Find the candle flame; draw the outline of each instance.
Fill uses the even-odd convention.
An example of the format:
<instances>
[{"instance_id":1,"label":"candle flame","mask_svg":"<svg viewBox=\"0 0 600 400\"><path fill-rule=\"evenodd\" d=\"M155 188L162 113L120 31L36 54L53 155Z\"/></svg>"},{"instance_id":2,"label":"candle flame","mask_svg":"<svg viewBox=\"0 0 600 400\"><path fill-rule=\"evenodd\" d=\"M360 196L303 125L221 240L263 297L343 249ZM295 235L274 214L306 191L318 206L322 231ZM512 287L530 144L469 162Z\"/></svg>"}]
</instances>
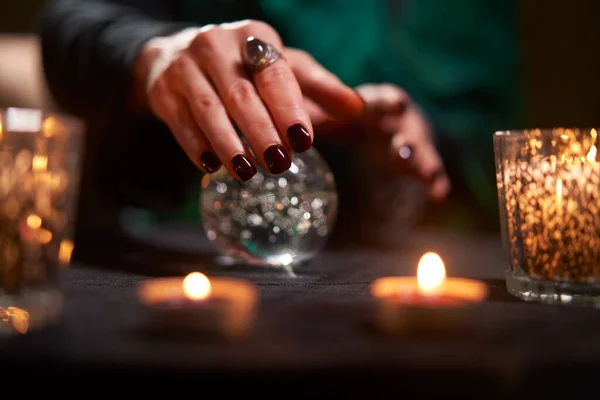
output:
<instances>
[{"instance_id":1,"label":"candle flame","mask_svg":"<svg viewBox=\"0 0 600 400\"><path fill-rule=\"evenodd\" d=\"M48 164L48 157L44 155L34 155L32 161L32 169L37 172L42 172L47 170Z\"/></svg>"},{"instance_id":2,"label":"candle flame","mask_svg":"<svg viewBox=\"0 0 600 400\"><path fill-rule=\"evenodd\" d=\"M209 280L206 275L198 272L193 272L186 276L183 282L183 289L186 296L191 299L198 300L203 299L209 296L211 291L211 285Z\"/></svg>"},{"instance_id":3,"label":"candle flame","mask_svg":"<svg viewBox=\"0 0 600 400\"><path fill-rule=\"evenodd\" d=\"M61 128L63 128L55 116L48 116L42 123L42 131L45 137L49 138L53 137L57 133L61 132Z\"/></svg>"},{"instance_id":4,"label":"candle flame","mask_svg":"<svg viewBox=\"0 0 600 400\"><path fill-rule=\"evenodd\" d=\"M560 213L561 206L562 207L563 187L563 183L561 178L558 178L556 184L556 203L557 209Z\"/></svg>"},{"instance_id":5,"label":"candle flame","mask_svg":"<svg viewBox=\"0 0 600 400\"><path fill-rule=\"evenodd\" d=\"M596 160L597 150L596 146L591 146L591 147L586 157L587 161L589 162L593 162Z\"/></svg>"},{"instance_id":6,"label":"candle flame","mask_svg":"<svg viewBox=\"0 0 600 400\"><path fill-rule=\"evenodd\" d=\"M420 290L427 294L435 294L440 288L445 279L446 275L445 267L442 259L438 254L431 252L426 252L421 258L418 264L417 273L417 281Z\"/></svg>"},{"instance_id":7,"label":"candle flame","mask_svg":"<svg viewBox=\"0 0 600 400\"><path fill-rule=\"evenodd\" d=\"M41 227L42 223L42 219L37 215L35 214L31 214L27 217L26 222L29 227L33 229L37 229Z\"/></svg>"},{"instance_id":8,"label":"candle flame","mask_svg":"<svg viewBox=\"0 0 600 400\"><path fill-rule=\"evenodd\" d=\"M71 256L74 249L74 243L71 241L66 239L61 242L59 246L58 257L59 262L66 265L66 264L70 263Z\"/></svg>"}]
</instances>

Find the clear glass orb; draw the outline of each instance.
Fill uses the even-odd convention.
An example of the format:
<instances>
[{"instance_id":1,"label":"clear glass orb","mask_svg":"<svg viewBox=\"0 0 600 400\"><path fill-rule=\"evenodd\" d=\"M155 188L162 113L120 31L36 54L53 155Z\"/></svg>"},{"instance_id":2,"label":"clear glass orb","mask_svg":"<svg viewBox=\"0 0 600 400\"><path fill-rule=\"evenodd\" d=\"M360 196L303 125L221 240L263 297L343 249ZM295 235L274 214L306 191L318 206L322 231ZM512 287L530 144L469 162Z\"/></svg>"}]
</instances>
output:
<instances>
[{"instance_id":1,"label":"clear glass orb","mask_svg":"<svg viewBox=\"0 0 600 400\"><path fill-rule=\"evenodd\" d=\"M259 167L256 176L244 183L237 181L223 167L215 173L205 175L202 181L201 203L200 210L207 236L219 253L233 263L284 267L293 266L312 258L323 248L331 232L337 216L338 199L334 177L328 165L316 150L313 148L306 152L294 155L293 163L288 171L279 175L271 175Z\"/></svg>"}]
</instances>

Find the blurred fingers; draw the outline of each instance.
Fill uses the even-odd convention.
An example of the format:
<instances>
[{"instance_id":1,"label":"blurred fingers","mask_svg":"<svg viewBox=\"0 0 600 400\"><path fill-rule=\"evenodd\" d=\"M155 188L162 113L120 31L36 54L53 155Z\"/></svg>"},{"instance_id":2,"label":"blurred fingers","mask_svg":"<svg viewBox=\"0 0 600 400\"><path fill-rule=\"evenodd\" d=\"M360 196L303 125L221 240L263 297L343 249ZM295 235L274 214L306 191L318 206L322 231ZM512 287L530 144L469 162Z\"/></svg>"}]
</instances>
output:
<instances>
[{"instance_id":1,"label":"blurred fingers","mask_svg":"<svg viewBox=\"0 0 600 400\"><path fill-rule=\"evenodd\" d=\"M339 119L358 118L362 113L365 106L365 102L357 92L353 89L341 82L339 78L319 64L314 58L307 53L296 49L286 48L284 53L301 88L304 95L310 98L324 110L333 117Z\"/></svg>"}]
</instances>

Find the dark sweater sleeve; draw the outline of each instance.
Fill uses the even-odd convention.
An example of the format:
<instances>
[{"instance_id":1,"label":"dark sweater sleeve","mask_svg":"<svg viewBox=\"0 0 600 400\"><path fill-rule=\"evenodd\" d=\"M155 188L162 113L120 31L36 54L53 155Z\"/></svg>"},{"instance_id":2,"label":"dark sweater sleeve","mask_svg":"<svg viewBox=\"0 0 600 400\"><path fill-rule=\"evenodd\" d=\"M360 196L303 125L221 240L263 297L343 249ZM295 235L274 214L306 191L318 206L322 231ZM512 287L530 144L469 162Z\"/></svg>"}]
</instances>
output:
<instances>
[{"instance_id":1,"label":"dark sweater sleeve","mask_svg":"<svg viewBox=\"0 0 600 400\"><path fill-rule=\"evenodd\" d=\"M61 111L78 116L87 124L76 232L84 235L101 230L114 234L119 228L121 211L126 205L165 212L175 211L188 195L197 189L200 171L191 163L164 124L150 115L141 115L130 112L127 106L131 94L132 64L144 43L151 38L177 32L191 24L175 22L181 19L180 0L56 0L48 2L41 16L40 25L44 68L48 86Z\"/></svg>"},{"instance_id":2,"label":"dark sweater sleeve","mask_svg":"<svg viewBox=\"0 0 600 400\"><path fill-rule=\"evenodd\" d=\"M169 0L157 1L141 0L55 0L49 2L43 11L41 19L41 33L43 65L49 87L53 97L60 107L69 113L88 118L113 117L124 111L131 92L131 66L137 54L146 41L153 37L170 34L184 28L184 24L174 22L177 1Z\"/></svg>"}]
</instances>

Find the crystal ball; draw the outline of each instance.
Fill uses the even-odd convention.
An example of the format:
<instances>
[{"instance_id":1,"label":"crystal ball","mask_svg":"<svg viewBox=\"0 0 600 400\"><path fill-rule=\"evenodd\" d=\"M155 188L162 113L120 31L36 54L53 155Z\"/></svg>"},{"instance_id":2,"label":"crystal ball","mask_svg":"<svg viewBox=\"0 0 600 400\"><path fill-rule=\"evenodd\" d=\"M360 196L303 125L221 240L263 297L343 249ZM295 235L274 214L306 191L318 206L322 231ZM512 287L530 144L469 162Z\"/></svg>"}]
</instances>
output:
<instances>
[{"instance_id":1,"label":"crystal ball","mask_svg":"<svg viewBox=\"0 0 600 400\"><path fill-rule=\"evenodd\" d=\"M309 151L295 155L289 171L279 175L272 175L259 167L255 176L248 181L243 183L233 178L225 168L203 177L200 208L206 234L216 249L229 263L284 267L295 266L314 257L324 247L337 217L338 199L334 177L327 163L315 149L311 147Z\"/></svg>"}]
</instances>

